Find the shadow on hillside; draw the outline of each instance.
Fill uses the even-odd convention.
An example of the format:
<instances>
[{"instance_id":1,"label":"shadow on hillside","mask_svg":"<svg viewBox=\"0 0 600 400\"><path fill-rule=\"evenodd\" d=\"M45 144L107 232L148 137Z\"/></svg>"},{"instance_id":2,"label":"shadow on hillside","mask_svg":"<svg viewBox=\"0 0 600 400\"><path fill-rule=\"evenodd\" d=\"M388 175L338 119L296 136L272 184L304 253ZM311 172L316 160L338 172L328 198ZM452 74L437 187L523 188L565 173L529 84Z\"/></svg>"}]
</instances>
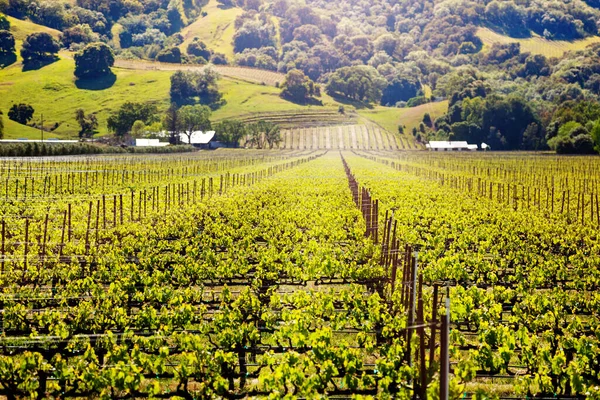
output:
<instances>
[{"instance_id":1,"label":"shadow on hillside","mask_svg":"<svg viewBox=\"0 0 600 400\"><path fill-rule=\"evenodd\" d=\"M113 86L117 78L115 74L111 72L111 73L103 76L91 78L80 78L75 81L75 84L78 89L98 91L96 90L104 90L109 88Z\"/></svg>"},{"instance_id":2,"label":"shadow on hillside","mask_svg":"<svg viewBox=\"0 0 600 400\"><path fill-rule=\"evenodd\" d=\"M525 25L507 26L503 26L487 23L489 24L484 25L491 30L497 33L511 38L520 39L526 39L532 37L532 32Z\"/></svg>"},{"instance_id":3,"label":"shadow on hillside","mask_svg":"<svg viewBox=\"0 0 600 400\"><path fill-rule=\"evenodd\" d=\"M15 63L17 59L17 57L15 53L0 53L0 68L5 68Z\"/></svg>"},{"instance_id":4,"label":"shadow on hillside","mask_svg":"<svg viewBox=\"0 0 600 400\"><path fill-rule=\"evenodd\" d=\"M340 104L352 106L357 109L372 109L374 108L373 104L361 102L356 100L350 99L346 97L333 94L331 97Z\"/></svg>"},{"instance_id":5,"label":"shadow on hillside","mask_svg":"<svg viewBox=\"0 0 600 400\"><path fill-rule=\"evenodd\" d=\"M221 10L226 10L231 9L236 7L232 4L219 4L218 3L217 8Z\"/></svg>"},{"instance_id":6,"label":"shadow on hillside","mask_svg":"<svg viewBox=\"0 0 600 400\"><path fill-rule=\"evenodd\" d=\"M323 101L319 99L312 97L308 98L303 101L298 101L298 100L286 95L282 94L281 93L280 97L285 100L298 105L309 106L307 105L318 106L323 106Z\"/></svg>"},{"instance_id":7,"label":"shadow on hillside","mask_svg":"<svg viewBox=\"0 0 600 400\"><path fill-rule=\"evenodd\" d=\"M60 59L57 55L53 57L48 57L37 59L32 59L23 62L23 66L22 71L24 72L38 70L46 66L54 63Z\"/></svg>"}]
</instances>

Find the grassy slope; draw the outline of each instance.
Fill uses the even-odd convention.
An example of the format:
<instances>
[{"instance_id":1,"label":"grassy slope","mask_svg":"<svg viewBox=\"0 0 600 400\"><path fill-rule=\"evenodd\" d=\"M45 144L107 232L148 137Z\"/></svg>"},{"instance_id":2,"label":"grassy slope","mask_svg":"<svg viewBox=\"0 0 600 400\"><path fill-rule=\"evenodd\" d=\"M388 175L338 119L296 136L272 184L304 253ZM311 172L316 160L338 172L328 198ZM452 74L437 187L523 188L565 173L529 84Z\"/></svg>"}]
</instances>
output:
<instances>
[{"instance_id":1,"label":"grassy slope","mask_svg":"<svg viewBox=\"0 0 600 400\"><path fill-rule=\"evenodd\" d=\"M169 77L170 73L158 71L135 71L114 69L117 79L111 87L101 90L80 89L76 86L73 74L74 62L70 59L62 59L39 70L23 72L20 64L15 64L0 73L0 110L8 110L13 103L25 102L30 104L35 108L34 120L39 121L40 114L44 114L45 126L50 126L57 122L59 126L55 133L62 137L75 137L79 128L74 118L75 108L82 108L88 113L94 113L98 116L101 132L106 131L106 120L110 111L114 110L127 101L137 101L141 99L159 104L163 108L168 105ZM6 137L22 137L21 125L7 126Z\"/></svg>"},{"instance_id":2,"label":"grassy slope","mask_svg":"<svg viewBox=\"0 0 600 400\"><path fill-rule=\"evenodd\" d=\"M5 128L5 132L4 139L18 139L22 138L33 139L41 139L41 134L40 130L27 126L22 125L16 122L10 120L6 117L4 117L3 120ZM57 136L54 132L44 132L44 139L52 138Z\"/></svg>"},{"instance_id":3,"label":"grassy slope","mask_svg":"<svg viewBox=\"0 0 600 400\"><path fill-rule=\"evenodd\" d=\"M233 44L233 37L235 33L234 22L237 16L243 13L242 9L236 7L230 8L224 8L215 0L210 0L206 6L201 9L207 13L207 17L200 17L194 22L185 28L182 32L185 40L180 47L184 52L188 44L192 41L194 37L198 37L208 45L209 49L226 55L228 59L233 60L234 55Z\"/></svg>"},{"instance_id":4,"label":"grassy slope","mask_svg":"<svg viewBox=\"0 0 600 400\"><path fill-rule=\"evenodd\" d=\"M45 32L50 34L56 38L58 38L60 34L60 31L56 30L32 23L32 22L20 20L9 16L7 18L11 24L11 31L15 37L16 41L23 41L30 34L36 32Z\"/></svg>"},{"instance_id":5,"label":"grassy slope","mask_svg":"<svg viewBox=\"0 0 600 400\"><path fill-rule=\"evenodd\" d=\"M372 109L364 109L358 110L358 114L377 123L389 132L394 133L398 132L398 125L406 125L405 134L407 138L413 127L418 127L422 120L425 113L429 113L434 120L447 111L448 105L448 101L433 103L428 103L417 107L409 108L376 107Z\"/></svg>"},{"instance_id":6,"label":"grassy slope","mask_svg":"<svg viewBox=\"0 0 600 400\"><path fill-rule=\"evenodd\" d=\"M567 52L581 50L591 44L600 43L600 37L596 36L589 37L581 40L569 41L551 41L538 36L523 39L519 38L512 38L495 32L487 28L479 28L477 34L483 42L485 47L489 47L496 43L502 43L502 44L519 42L521 46L521 52L529 52L533 54L540 54L549 57L561 57Z\"/></svg>"},{"instance_id":7,"label":"grassy slope","mask_svg":"<svg viewBox=\"0 0 600 400\"><path fill-rule=\"evenodd\" d=\"M319 110L328 109L337 110L340 104L327 95L322 98L324 106L305 106L293 103L283 99L280 96L281 90L274 87L252 84L238 80L223 79L220 83L220 88L224 93L224 97L227 102L226 106L216 111L213 116L218 119L233 117L244 114L260 112L293 111L310 110Z\"/></svg>"}]
</instances>

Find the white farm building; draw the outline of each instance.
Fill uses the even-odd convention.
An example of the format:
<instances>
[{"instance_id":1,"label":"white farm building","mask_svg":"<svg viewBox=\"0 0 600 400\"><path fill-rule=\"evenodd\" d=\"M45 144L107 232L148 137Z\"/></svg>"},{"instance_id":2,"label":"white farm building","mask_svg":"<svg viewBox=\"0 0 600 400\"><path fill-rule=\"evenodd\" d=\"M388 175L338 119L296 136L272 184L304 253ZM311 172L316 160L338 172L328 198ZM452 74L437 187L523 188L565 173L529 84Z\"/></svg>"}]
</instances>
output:
<instances>
[{"instance_id":1,"label":"white farm building","mask_svg":"<svg viewBox=\"0 0 600 400\"><path fill-rule=\"evenodd\" d=\"M478 144L469 144L465 141L430 141L426 146L427 149L431 151L478 151Z\"/></svg>"}]
</instances>

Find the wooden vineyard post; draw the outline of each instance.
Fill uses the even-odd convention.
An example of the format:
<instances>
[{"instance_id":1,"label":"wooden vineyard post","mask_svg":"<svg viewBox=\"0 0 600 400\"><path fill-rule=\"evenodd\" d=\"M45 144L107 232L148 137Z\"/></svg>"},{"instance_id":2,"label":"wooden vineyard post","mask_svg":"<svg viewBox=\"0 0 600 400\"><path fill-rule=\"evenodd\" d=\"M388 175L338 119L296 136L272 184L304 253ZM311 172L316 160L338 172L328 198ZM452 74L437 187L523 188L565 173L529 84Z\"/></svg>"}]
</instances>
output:
<instances>
[{"instance_id":1,"label":"wooden vineyard post","mask_svg":"<svg viewBox=\"0 0 600 400\"><path fill-rule=\"evenodd\" d=\"M87 219L87 224L86 231L85 240L86 256L89 252L89 235L91 220L91 216L93 204L91 200L89 203Z\"/></svg>"},{"instance_id":2,"label":"wooden vineyard post","mask_svg":"<svg viewBox=\"0 0 600 400\"><path fill-rule=\"evenodd\" d=\"M594 221L594 199L593 194L590 194L590 220L592 224Z\"/></svg>"},{"instance_id":3,"label":"wooden vineyard post","mask_svg":"<svg viewBox=\"0 0 600 400\"><path fill-rule=\"evenodd\" d=\"M449 396L449 337L450 315L450 306L449 287L447 287L446 302L446 314L441 319L441 329L440 374L440 400L448 400Z\"/></svg>"},{"instance_id":4,"label":"wooden vineyard post","mask_svg":"<svg viewBox=\"0 0 600 400\"><path fill-rule=\"evenodd\" d=\"M119 195L120 199L120 225L123 225L123 220L124 222L123 215L123 195L121 194Z\"/></svg>"},{"instance_id":5,"label":"wooden vineyard post","mask_svg":"<svg viewBox=\"0 0 600 400\"><path fill-rule=\"evenodd\" d=\"M72 211L72 206L69 202L68 207L68 240L70 243L72 236L72 227L71 223Z\"/></svg>"},{"instance_id":6,"label":"wooden vineyard post","mask_svg":"<svg viewBox=\"0 0 600 400\"><path fill-rule=\"evenodd\" d=\"M378 241L379 217L378 213L379 203L378 198L375 202L373 212L373 220L375 225L374 228L374 242L378 244Z\"/></svg>"},{"instance_id":7,"label":"wooden vineyard post","mask_svg":"<svg viewBox=\"0 0 600 400\"><path fill-rule=\"evenodd\" d=\"M133 222L134 218L134 192L132 189L131 194L131 199L130 216L130 222Z\"/></svg>"},{"instance_id":8,"label":"wooden vineyard post","mask_svg":"<svg viewBox=\"0 0 600 400\"><path fill-rule=\"evenodd\" d=\"M96 227L95 234L95 241L97 247L99 244L99 229L100 231L99 224L100 210L100 206L101 204L99 199L97 202L96 216L96 220L95 229Z\"/></svg>"},{"instance_id":9,"label":"wooden vineyard post","mask_svg":"<svg viewBox=\"0 0 600 400\"><path fill-rule=\"evenodd\" d=\"M423 296L423 278L422 274L419 274L418 285L418 296L417 319L417 326L418 324L417 332L419 336L419 353L420 375L419 393L420 399L426 399L427 377L426 361L425 356L426 352L425 343L424 311Z\"/></svg>"},{"instance_id":10,"label":"wooden vineyard post","mask_svg":"<svg viewBox=\"0 0 600 400\"><path fill-rule=\"evenodd\" d=\"M398 262L399 256L398 251L399 243L394 240L392 243L391 247L392 251L391 260L392 264L391 269L392 267L391 278L391 295L393 295L396 289L396 282Z\"/></svg>"},{"instance_id":11,"label":"wooden vineyard post","mask_svg":"<svg viewBox=\"0 0 600 400\"><path fill-rule=\"evenodd\" d=\"M103 229L106 229L106 199L104 193L102 196L102 200L103 218Z\"/></svg>"},{"instance_id":12,"label":"wooden vineyard post","mask_svg":"<svg viewBox=\"0 0 600 400\"><path fill-rule=\"evenodd\" d=\"M48 219L49 217L47 212L45 216L44 227L43 239L41 255L42 261L42 268L44 267L46 254L46 247L48 236L47 238L48 226Z\"/></svg>"},{"instance_id":13,"label":"wooden vineyard post","mask_svg":"<svg viewBox=\"0 0 600 400\"><path fill-rule=\"evenodd\" d=\"M575 221L577 221L579 217L580 213L580 206L581 202L580 197L581 197L579 193L577 197L576 215Z\"/></svg>"},{"instance_id":14,"label":"wooden vineyard post","mask_svg":"<svg viewBox=\"0 0 600 400\"><path fill-rule=\"evenodd\" d=\"M29 244L29 220L27 217L25 220L25 233L24 252L24 266L27 267L27 263Z\"/></svg>"},{"instance_id":15,"label":"wooden vineyard post","mask_svg":"<svg viewBox=\"0 0 600 400\"><path fill-rule=\"evenodd\" d=\"M598 199L598 194L595 194L596 210L597 224L600 225L600 207Z\"/></svg>"},{"instance_id":16,"label":"wooden vineyard post","mask_svg":"<svg viewBox=\"0 0 600 400\"><path fill-rule=\"evenodd\" d=\"M412 328L415 322L415 316L417 296L416 292L417 286L418 264L418 252L415 252L414 259L412 255L408 255L412 261L413 266L411 270L412 274L409 286L409 309L408 322L407 349L408 363L409 367L412 367L412 353L411 344L413 332Z\"/></svg>"},{"instance_id":17,"label":"wooden vineyard post","mask_svg":"<svg viewBox=\"0 0 600 400\"><path fill-rule=\"evenodd\" d=\"M6 223L4 219L2 221L2 240L1 247L2 255L1 253L2 258L2 262L1 271L4 272L4 266L6 255L5 247L6 233Z\"/></svg>"},{"instance_id":18,"label":"wooden vineyard post","mask_svg":"<svg viewBox=\"0 0 600 400\"><path fill-rule=\"evenodd\" d=\"M140 191L138 195L138 221L141 221L142 217L142 195L143 191Z\"/></svg>"},{"instance_id":19,"label":"wooden vineyard post","mask_svg":"<svg viewBox=\"0 0 600 400\"><path fill-rule=\"evenodd\" d=\"M434 284L433 291L433 302L432 315L431 322L432 322L431 326L431 330L429 354L429 373L433 375L433 367L435 351L436 326L437 322L437 312L438 294L438 290L439 286Z\"/></svg>"},{"instance_id":20,"label":"wooden vineyard post","mask_svg":"<svg viewBox=\"0 0 600 400\"><path fill-rule=\"evenodd\" d=\"M59 261L61 260L64 246L65 242L65 230L67 218L67 211L64 211L63 216L63 220L61 236L61 241L59 249Z\"/></svg>"}]
</instances>

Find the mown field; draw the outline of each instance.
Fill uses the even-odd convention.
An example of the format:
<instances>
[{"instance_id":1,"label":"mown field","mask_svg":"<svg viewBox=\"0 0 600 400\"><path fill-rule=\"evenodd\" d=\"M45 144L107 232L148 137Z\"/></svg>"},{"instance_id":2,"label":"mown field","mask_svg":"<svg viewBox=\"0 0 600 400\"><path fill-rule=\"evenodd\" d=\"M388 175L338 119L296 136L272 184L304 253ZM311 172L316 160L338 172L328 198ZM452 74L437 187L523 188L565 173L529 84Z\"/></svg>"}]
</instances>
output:
<instances>
[{"instance_id":1,"label":"mown field","mask_svg":"<svg viewBox=\"0 0 600 400\"><path fill-rule=\"evenodd\" d=\"M0 352L0 395L15 398L277 397L330 398L361 396L367 399L400 397L439 398L448 376L449 398L593 398L597 395L599 250L598 160L593 157L564 157L518 153L473 154L373 151L344 148L342 152L312 149L273 152L224 150L182 155L72 157L0 161L0 255L3 319ZM447 376L442 365L451 366Z\"/></svg>"},{"instance_id":2,"label":"mown field","mask_svg":"<svg viewBox=\"0 0 600 400\"><path fill-rule=\"evenodd\" d=\"M566 52L582 50L590 44L600 43L600 37L594 36L579 40L571 41L547 40L542 37L536 36L529 38L512 38L495 32L488 28L479 28L477 34L483 42L485 47L490 47L496 43L500 44L519 43L521 47L521 52L528 52L532 54L540 54L549 57L562 57Z\"/></svg>"}]
</instances>

